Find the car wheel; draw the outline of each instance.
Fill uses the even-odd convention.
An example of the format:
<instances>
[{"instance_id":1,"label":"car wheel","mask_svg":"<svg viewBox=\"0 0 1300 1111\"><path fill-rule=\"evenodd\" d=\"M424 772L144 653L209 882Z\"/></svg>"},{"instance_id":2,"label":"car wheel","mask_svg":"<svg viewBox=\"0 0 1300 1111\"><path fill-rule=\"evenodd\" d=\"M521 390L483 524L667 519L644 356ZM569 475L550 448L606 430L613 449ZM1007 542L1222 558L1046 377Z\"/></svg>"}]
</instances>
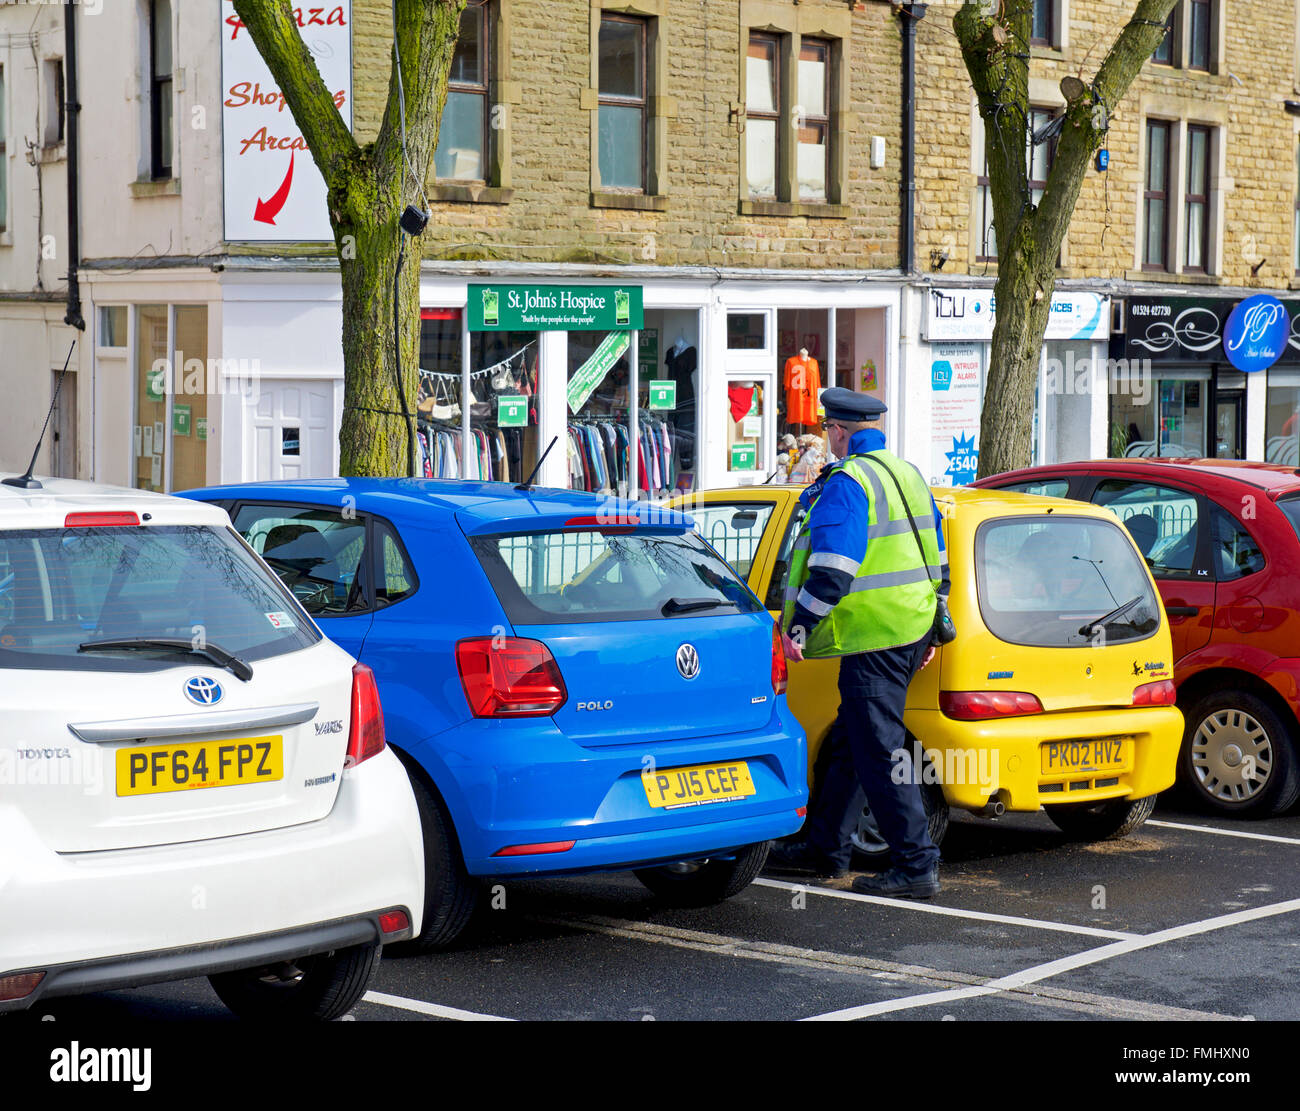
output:
<instances>
[{"instance_id":1,"label":"car wheel","mask_svg":"<svg viewBox=\"0 0 1300 1111\"><path fill-rule=\"evenodd\" d=\"M1252 693L1230 690L1205 695L1185 711L1186 731L1180 755L1180 773L1186 789L1200 806L1236 816L1267 816L1288 809L1300 796L1300 773L1292 732L1271 706Z\"/></svg>"},{"instance_id":2,"label":"car wheel","mask_svg":"<svg viewBox=\"0 0 1300 1111\"><path fill-rule=\"evenodd\" d=\"M1093 803L1051 805L1045 807L1047 815L1058 828L1073 839L1084 841L1098 841L1123 837L1133 832L1142 825L1154 810L1156 795L1138 799L1122 798Z\"/></svg>"},{"instance_id":3,"label":"car wheel","mask_svg":"<svg viewBox=\"0 0 1300 1111\"><path fill-rule=\"evenodd\" d=\"M346 1014L362 997L379 963L383 946L374 942L261 967L211 975L208 980L216 994L233 1013L244 1019L286 1022L329 1021Z\"/></svg>"},{"instance_id":4,"label":"car wheel","mask_svg":"<svg viewBox=\"0 0 1300 1111\"><path fill-rule=\"evenodd\" d=\"M685 862L634 870L636 878L663 901L677 907L702 907L722 902L743 890L758 875L766 861L771 843L766 841L736 851L729 859L717 858Z\"/></svg>"},{"instance_id":5,"label":"car wheel","mask_svg":"<svg viewBox=\"0 0 1300 1111\"><path fill-rule=\"evenodd\" d=\"M950 808L938 783L922 783L921 788L923 802L928 820L930 837L936 847L940 846L949 828ZM854 851L869 856L882 856L890 852L890 847L880 834L875 820L868 806L864 806L851 840Z\"/></svg>"},{"instance_id":6,"label":"car wheel","mask_svg":"<svg viewBox=\"0 0 1300 1111\"><path fill-rule=\"evenodd\" d=\"M420 936L399 945L398 952L433 952L450 946L465 929L475 908L479 890L465 871L455 839L453 825L444 805L415 774L409 774L411 785L417 804L422 828L425 868L425 899Z\"/></svg>"}]
</instances>

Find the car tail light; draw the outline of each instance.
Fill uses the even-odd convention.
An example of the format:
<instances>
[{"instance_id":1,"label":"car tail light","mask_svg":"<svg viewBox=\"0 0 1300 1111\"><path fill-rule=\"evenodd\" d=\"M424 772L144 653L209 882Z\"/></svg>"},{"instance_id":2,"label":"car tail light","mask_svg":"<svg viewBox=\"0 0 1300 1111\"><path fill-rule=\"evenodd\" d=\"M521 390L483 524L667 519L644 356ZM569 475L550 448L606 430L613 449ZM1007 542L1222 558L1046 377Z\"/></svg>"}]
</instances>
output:
<instances>
[{"instance_id":1,"label":"car tail light","mask_svg":"<svg viewBox=\"0 0 1300 1111\"><path fill-rule=\"evenodd\" d=\"M381 704L372 670L366 664L354 664L351 706L351 726L344 768L353 767L382 751L386 745Z\"/></svg>"},{"instance_id":2,"label":"car tail light","mask_svg":"<svg viewBox=\"0 0 1300 1111\"><path fill-rule=\"evenodd\" d=\"M778 695L786 693L788 684L788 665L785 656L780 628L774 625L773 630L772 663L771 676L774 693Z\"/></svg>"},{"instance_id":3,"label":"car tail light","mask_svg":"<svg viewBox=\"0 0 1300 1111\"><path fill-rule=\"evenodd\" d=\"M64 525L69 528L78 527L138 526L140 522L138 515L134 512L118 511L108 512L84 512L70 513L66 515Z\"/></svg>"},{"instance_id":4,"label":"car tail light","mask_svg":"<svg viewBox=\"0 0 1300 1111\"><path fill-rule=\"evenodd\" d=\"M4 977L0 977L0 1001L20 999L30 995L44 978L45 971L18 974Z\"/></svg>"},{"instance_id":5,"label":"car tail light","mask_svg":"<svg viewBox=\"0 0 1300 1111\"><path fill-rule=\"evenodd\" d=\"M568 841L526 844L511 846L501 849L492 855L499 857L510 856L559 853L569 851L576 842L572 840Z\"/></svg>"},{"instance_id":6,"label":"car tail light","mask_svg":"<svg viewBox=\"0 0 1300 1111\"><path fill-rule=\"evenodd\" d=\"M1172 705L1176 704L1176 688L1173 680L1163 680L1141 685L1134 689L1132 700L1132 706L1151 706Z\"/></svg>"},{"instance_id":7,"label":"car tail light","mask_svg":"<svg viewBox=\"0 0 1300 1111\"><path fill-rule=\"evenodd\" d=\"M461 640L456 647L457 666L471 711L477 717L549 716L559 710L567 700L567 691L557 664L546 645L538 641L520 638L483 637Z\"/></svg>"},{"instance_id":8,"label":"car tail light","mask_svg":"<svg viewBox=\"0 0 1300 1111\"><path fill-rule=\"evenodd\" d=\"M941 712L950 718L969 721L1014 716L1022 716L1042 713L1044 709L1039 699L1031 693L1003 691L942 691L939 698Z\"/></svg>"}]
</instances>

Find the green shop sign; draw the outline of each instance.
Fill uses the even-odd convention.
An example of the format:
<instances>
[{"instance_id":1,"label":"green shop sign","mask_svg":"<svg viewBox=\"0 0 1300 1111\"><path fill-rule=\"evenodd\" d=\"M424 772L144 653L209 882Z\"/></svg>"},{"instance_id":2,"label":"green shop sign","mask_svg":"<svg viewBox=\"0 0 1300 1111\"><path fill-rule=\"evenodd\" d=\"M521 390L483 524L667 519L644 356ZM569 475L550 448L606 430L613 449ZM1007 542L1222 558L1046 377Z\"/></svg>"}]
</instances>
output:
<instances>
[{"instance_id":1,"label":"green shop sign","mask_svg":"<svg viewBox=\"0 0 1300 1111\"><path fill-rule=\"evenodd\" d=\"M676 384L675 380L650 380L649 385L649 409L654 410L675 410L675 402Z\"/></svg>"},{"instance_id":2,"label":"green shop sign","mask_svg":"<svg viewBox=\"0 0 1300 1111\"><path fill-rule=\"evenodd\" d=\"M731 445L731 463L730 470L737 471L747 471L754 470L756 465L756 444L751 442L739 442Z\"/></svg>"},{"instance_id":3,"label":"green shop sign","mask_svg":"<svg viewBox=\"0 0 1300 1111\"><path fill-rule=\"evenodd\" d=\"M633 286L469 285L468 290L469 331L620 331L641 330L644 326L642 288Z\"/></svg>"},{"instance_id":4,"label":"green shop sign","mask_svg":"<svg viewBox=\"0 0 1300 1111\"><path fill-rule=\"evenodd\" d=\"M502 427L521 427L527 425L527 397L520 395L498 395L497 399L498 407L498 425Z\"/></svg>"}]
</instances>

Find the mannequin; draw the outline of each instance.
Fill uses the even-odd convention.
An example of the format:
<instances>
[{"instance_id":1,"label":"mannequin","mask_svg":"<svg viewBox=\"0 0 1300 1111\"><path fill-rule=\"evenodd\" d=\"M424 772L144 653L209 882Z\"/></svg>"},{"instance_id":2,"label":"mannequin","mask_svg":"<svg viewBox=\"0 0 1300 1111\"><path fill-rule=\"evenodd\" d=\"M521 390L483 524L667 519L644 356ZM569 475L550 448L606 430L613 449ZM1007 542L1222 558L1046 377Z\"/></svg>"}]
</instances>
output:
<instances>
[{"instance_id":1,"label":"mannequin","mask_svg":"<svg viewBox=\"0 0 1300 1111\"><path fill-rule=\"evenodd\" d=\"M801 432L805 425L815 428L819 425L817 404L820 387L820 371L817 359L810 357L807 347L801 347L798 354L787 359L784 370L784 385L786 392L786 404L787 424L797 427Z\"/></svg>"}]
</instances>

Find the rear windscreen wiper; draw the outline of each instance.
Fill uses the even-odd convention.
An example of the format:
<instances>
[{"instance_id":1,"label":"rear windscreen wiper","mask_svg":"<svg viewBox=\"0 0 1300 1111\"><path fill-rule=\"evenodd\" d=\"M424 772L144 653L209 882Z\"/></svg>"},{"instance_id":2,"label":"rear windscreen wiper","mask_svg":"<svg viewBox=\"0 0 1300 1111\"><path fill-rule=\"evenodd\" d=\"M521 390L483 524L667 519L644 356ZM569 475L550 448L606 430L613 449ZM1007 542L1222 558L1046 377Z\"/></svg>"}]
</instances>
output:
<instances>
[{"instance_id":1,"label":"rear windscreen wiper","mask_svg":"<svg viewBox=\"0 0 1300 1111\"><path fill-rule=\"evenodd\" d=\"M212 644L197 648L190 640L159 638L122 638L81 643L78 650L82 652L93 651L138 650L163 649L189 655L201 656L230 671L239 679L247 681L253 677L253 670L245 661Z\"/></svg>"},{"instance_id":2,"label":"rear windscreen wiper","mask_svg":"<svg viewBox=\"0 0 1300 1111\"><path fill-rule=\"evenodd\" d=\"M1143 601L1143 595L1138 595L1106 614L1079 628L1079 634L1089 637L1096 631L1103 628L1112 621L1124 615Z\"/></svg>"},{"instance_id":3,"label":"rear windscreen wiper","mask_svg":"<svg viewBox=\"0 0 1300 1111\"><path fill-rule=\"evenodd\" d=\"M724 606L736 608L739 604L729 599L683 599L671 598L661 608L661 615L668 616L698 610Z\"/></svg>"}]
</instances>

